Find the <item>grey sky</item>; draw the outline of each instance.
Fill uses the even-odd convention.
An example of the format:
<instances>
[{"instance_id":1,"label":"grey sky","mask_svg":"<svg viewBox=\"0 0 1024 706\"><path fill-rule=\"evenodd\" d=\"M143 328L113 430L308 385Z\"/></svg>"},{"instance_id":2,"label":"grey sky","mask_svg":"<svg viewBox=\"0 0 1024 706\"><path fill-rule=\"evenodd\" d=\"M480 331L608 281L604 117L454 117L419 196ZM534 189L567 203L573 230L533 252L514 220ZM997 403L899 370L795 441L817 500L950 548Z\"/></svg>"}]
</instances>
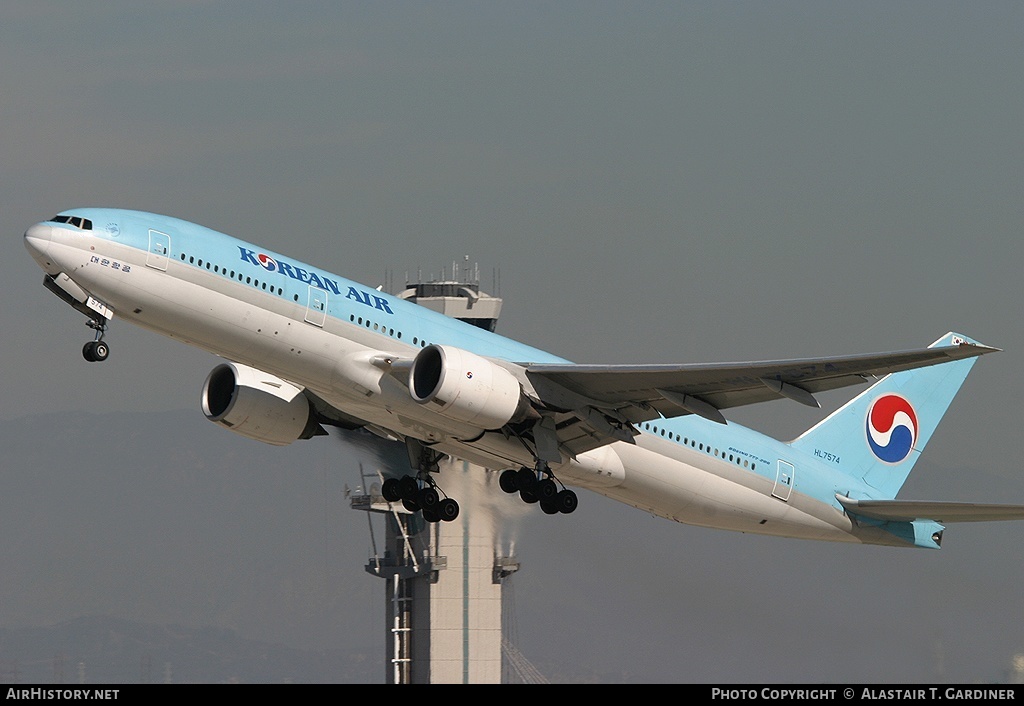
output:
<instances>
[{"instance_id":1,"label":"grey sky","mask_svg":"<svg viewBox=\"0 0 1024 706\"><path fill-rule=\"evenodd\" d=\"M167 432L222 443L198 410L198 392L214 358L114 321L110 362L89 366L78 353L89 334L82 317L48 293L20 241L26 226L74 205L103 205L155 211L197 221L370 285L416 272L435 273L463 255L480 264L485 288L498 267L505 306L499 331L579 362L691 362L839 354L916 347L955 329L1006 350L980 361L903 493L913 498L1024 502L1024 475L1009 443L1020 433L1024 339L1020 322L1024 173L1024 6L1017 2L373 3L58 3L11 1L0 10L0 198L10 251L0 262L6 305L0 311L6 344L0 420L41 413L194 411L193 422ZM1018 523L951 527L939 553L787 542L709 532L659 521L587 493L578 517L525 523L519 552L544 568L517 576L518 595L543 591L577 631L572 647L553 640L539 620L518 635L528 657L553 644L634 674L685 661L684 679L844 678L928 680L934 644L943 643L950 675L961 681L997 679L1023 645ZM731 413L731 418L787 439L819 417L783 402ZM251 626L255 616L222 619Z\"/></svg>"}]
</instances>

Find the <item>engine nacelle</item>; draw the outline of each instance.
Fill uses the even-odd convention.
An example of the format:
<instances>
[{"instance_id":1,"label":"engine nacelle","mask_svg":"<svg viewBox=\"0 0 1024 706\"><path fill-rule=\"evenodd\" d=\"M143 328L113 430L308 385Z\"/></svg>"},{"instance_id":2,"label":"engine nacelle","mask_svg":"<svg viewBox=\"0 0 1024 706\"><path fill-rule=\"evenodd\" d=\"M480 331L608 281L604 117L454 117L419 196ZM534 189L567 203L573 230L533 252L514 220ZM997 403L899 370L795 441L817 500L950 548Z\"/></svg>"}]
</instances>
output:
<instances>
[{"instance_id":1,"label":"engine nacelle","mask_svg":"<svg viewBox=\"0 0 1024 706\"><path fill-rule=\"evenodd\" d=\"M311 409L310 403L300 388L274 376L250 367L234 363L225 363L214 368L206 379L202 393L202 409L208 419L238 434L276 446L287 445L299 439L308 439L317 434L324 433Z\"/></svg>"},{"instance_id":2,"label":"engine nacelle","mask_svg":"<svg viewBox=\"0 0 1024 706\"><path fill-rule=\"evenodd\" d=\"M409 389L413 399L445 417L484 430L501 429L507 422L523 420L530 409L519 382L508 370L482 357L461 349L449 346L432 344L422 349L415 358L409 374Z\"/></svg>"}]
</instances>

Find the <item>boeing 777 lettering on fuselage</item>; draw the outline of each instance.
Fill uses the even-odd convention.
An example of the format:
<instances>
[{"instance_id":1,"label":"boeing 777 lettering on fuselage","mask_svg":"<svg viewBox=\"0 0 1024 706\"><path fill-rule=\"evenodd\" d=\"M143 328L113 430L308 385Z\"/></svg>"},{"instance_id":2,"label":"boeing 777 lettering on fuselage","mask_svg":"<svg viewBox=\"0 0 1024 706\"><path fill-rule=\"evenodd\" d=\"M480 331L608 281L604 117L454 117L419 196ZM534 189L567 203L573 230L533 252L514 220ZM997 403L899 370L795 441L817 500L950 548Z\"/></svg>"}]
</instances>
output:
<instances>
[{"instance_id":1,"label":"boeing 777 lettering on fuselage","mask_svg":"<svg viewBox=\"0 0 1024 706\"><path fill-rule=\"evenodd\" d=\"M383 482L382 495L433 522L453 520L461 512L457 500L445 495L437 461L448 454L500 472L499 487L550 514L573 512L579 499L569 486L585 488L659 516L692 525L795 538L937 548L949 522L1024 519L1024 506L898 500L897 494L978 356L997 350L952 332L925 348L877 354L758 362L664 365L580 365L210 229L174 218L120 209L82 207L29 227L23 241L45 273L43 285L86 316L95 334L82 350L87 361L106 361L110 351L105 335L114 316L209 351L225 359L209 373L202 391L202 410L211 421L245 437L280 446L326 433L324 427L363 428L408 445L411 471ZM816 407L815 394L879 377L869 388L793 441L777 440L726 420L721 410L783 398Z\"/></svg>"}]
</instances>

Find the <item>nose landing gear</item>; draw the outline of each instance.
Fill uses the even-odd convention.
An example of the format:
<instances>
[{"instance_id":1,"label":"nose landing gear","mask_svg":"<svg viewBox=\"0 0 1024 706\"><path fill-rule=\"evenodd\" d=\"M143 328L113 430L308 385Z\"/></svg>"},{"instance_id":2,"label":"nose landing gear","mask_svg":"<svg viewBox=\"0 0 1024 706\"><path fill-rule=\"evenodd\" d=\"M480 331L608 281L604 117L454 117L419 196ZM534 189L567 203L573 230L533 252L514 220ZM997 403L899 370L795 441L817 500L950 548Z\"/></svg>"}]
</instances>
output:
<instances>
[{"instance_id":1,"label":"nose landing gear","mask_svg":"<svg viewBox=\"0 0 1024 706\"><path fill-rule=\"evenodd\" d=\"M99 318L91 318L87 321L87 325L96 331L95 340L88 342L84 345L82 353L86 361L93 362L100 362L104 361L108 358L110 350L108 344L103 341L108 325L108 320L104 316Z\"/></svg>"}]
</instances>

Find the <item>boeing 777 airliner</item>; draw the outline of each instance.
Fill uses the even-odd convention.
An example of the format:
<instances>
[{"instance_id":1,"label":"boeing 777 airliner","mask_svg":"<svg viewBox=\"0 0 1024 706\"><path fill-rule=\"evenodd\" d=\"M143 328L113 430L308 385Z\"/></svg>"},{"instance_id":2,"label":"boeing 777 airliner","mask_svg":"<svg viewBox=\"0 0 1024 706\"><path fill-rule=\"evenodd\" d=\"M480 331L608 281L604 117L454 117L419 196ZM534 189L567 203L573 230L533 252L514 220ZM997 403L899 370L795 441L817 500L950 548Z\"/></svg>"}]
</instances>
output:
<instances>
[{"instance_id":1,"label":"boeing 777 airliner","mask_svg":"<svg viewBox=\"0 0 1024 706\"><path fill-rule=\"evenodd\" d=\"M207 418L235 433L279 446L326 433L324 427L361 428L408 445L411 472L384 481L382 495L433 522L454 520L459 504L444 493L437 461L448 454L500 472L500 487L551 514L573 512L578 497L568 486L581 487L680 523L777 536L938 549L946 522L1024 519L1024 506L899 500L895 497L978 356L997 350L952 332L923 349L878 354L759 362L664 365L579 365L372 288L193 223L145 212L81 207L31 226L24 235L25 245L45 273L44 286L85 315L95 334L82 350L87 361L106 361L110 351L105 335L114 316L209 351L225 359L206 377L201 404ZM817 407L814 394L872 380L877 382L794 441L782 442L725 420L722 409L783 398Z\"/></svg>"}]
</instances>

